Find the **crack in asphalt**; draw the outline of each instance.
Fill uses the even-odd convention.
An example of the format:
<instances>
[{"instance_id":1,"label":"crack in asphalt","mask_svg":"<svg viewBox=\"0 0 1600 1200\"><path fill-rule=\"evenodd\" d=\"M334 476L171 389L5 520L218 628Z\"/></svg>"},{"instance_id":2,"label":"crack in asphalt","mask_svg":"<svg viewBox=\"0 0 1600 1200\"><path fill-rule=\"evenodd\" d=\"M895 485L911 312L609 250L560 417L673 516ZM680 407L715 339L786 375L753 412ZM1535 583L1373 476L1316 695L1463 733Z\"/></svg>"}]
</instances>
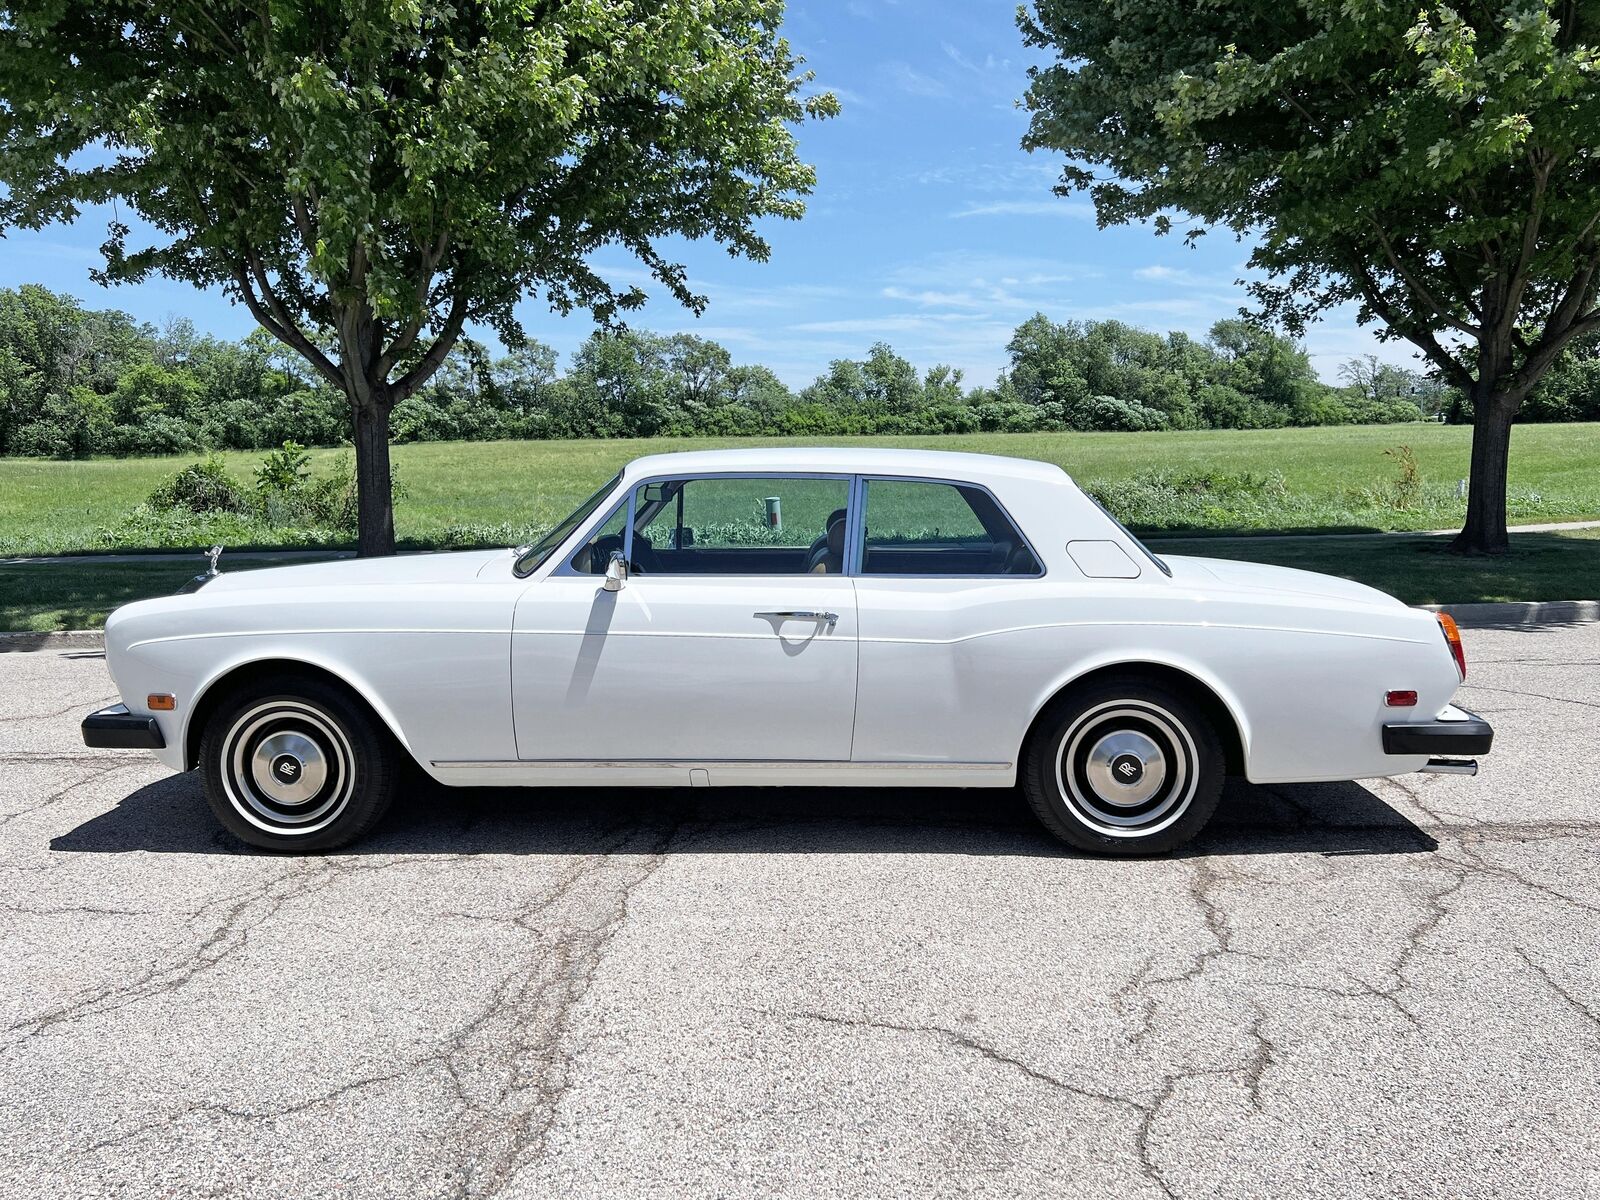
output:
<instances>
[{"instance_id":1,"label":"crack in asphalt","mask_svg":"<svg viewBox=\"0 0 1600 1200\"><path fill-rule=\"evenodd\" d=\"M108 696L91 698L73 703L61 709L46 713L29 713L10 715L0 715L0 724L24 723L57 718L76 712L85 711L86 706L107 704L118 699L117 694Z\"/></svg>"},{"instance_id":2,"label":"crack in asphalt","mask_svg":"<svg viewBox=\"0 0 1600 1200\"><path fill-rule=\"evenodd\" d=\"M639 839L636 826L618 831L615 845L575 865L533 904L505 918L471 916L500 922L529 937L532 969L521 966L502 977L477 1017L459 1030L439 1055L461 1111L445 1138L463 1165L454 1195L462 1200L486 1200L500 1193L521 1170L543 1159L560 1103L571 1086L576 1053L563 1049L575 1010L592 985L609 945L630 919L633 896L666 862L682 824L675 822L655 831L644 847L629 849ZM576 912L557 912L570 901ZM603 876L617 876L608 889Z\"/></svg>"},{"instance_id":3,"label":"crack in asphalt","mask_svg":"<svg viewBox=\"0 0 1600 1200\"><path fill-rule=\"evenodd\" d=\"M1183 1085L1199 1078L1237 1077L1253 1109L1262 1112L1261 1085L1266 1072L1276 1064L1280 1048L1264 1031L1264 1020L1259 1014L1246 1031L1255 1045L1246 1061L1225 1065L1196 1067L1165 1073L1150 1100L1076 1084L1039 1068L965 1032L944 1025L902 1023L867 1017L856 1018L811 1011L780 1013L752 1009L764 1016L814 1022L842 1027L940 1039L947 1044L1016 1071L1029 1079L1083 1100L1122 1110L1134 1121L1133 1141L1141 1176L1172 1200L1179 1200L1179 1193L1156 1160L1154 1128Z\"/></svg>"},{"instance_id":4,"label":"crack in asphalt","mask_svg":"<svg viewBox=\"0 0 1600 1200\"><path fill-rule=\"evenodd\" d=\"M88 760L100 764L100 768L49 794L31 806L12 812L0 814L0 829L14 821L50 807L83 786L105 776L130 767L144 765L138 762L120 758L107 760L103 758ZM87 760L74 760L74 762L82 762Z\"/></svg>"},{"instance_id":5,"label":"crack in asphalt","mask_svg":"<svg viewBox=\"0 0 1600 1200\"><path fill-rule=\"evenodd\" d=\"M243 896L201 907L200 913L226 903L223 918L175 961L155 964L128 983L95 988L71 1000L7 1026L6 1032L21 1035L0 1045L0 1055L53 1028L112 1011L158 996L173 993L244 947L250 930L273 917L286 903L316 890L344 873L325 860L308 860L278 875Z\"/></svg>"},{"instance_id":6,"label":"crack in asphalt","mask_svg":"<svg viewBox=\"0 0 1600 1200\"><path fill-rule=\"evenodd\" d=\"M1547 695L1542 693L1489 686L1480 684L1463 684L1461 689L1480 691L1531 698L1554 702L1570 704L1593 708L1600 708L1600 702L1572 699L1565 697Z\"/></svg>"},{"instance_id":7,"label":"crack in asphalt","mask_svg":"<svg viewBox=\"0 0 1600 1200\"><path fill-rule=\"evenodd\" d=\"M1515 946L1515 951L1528 967L1540 977L1552 992L1577 1014L1583 1018L1598 1031L1600 1031L1600 1013L1581 1001L1551 975L1547 969L1533 959L1522 946Z\"/></svg>"},{"instance_id":8,"label":"crack in asphalt","mask_svg":"<svg viewBox=\"0 0 1600 1200\"><path fill-rule=\"evenodd\" d=\"M79 752L0 752L0 763L36 764L72 764L90 762L95 763L113 761L127 765L137 762L147 765L154 759L130 759L114 752L89 753Z\"/></svg>"},{"instance_id":9,"label":"crack in asphalt","mask_svg":"<svg viewBox=\"0 0 1600 1200\"><path fill-rule=\"evenodd\" d=\"M499 1193L518 1171L540 1158L560 1100L570 1086L572 1057L560 1048L574 1009L588 991L609 944L629 919L632 896L666 860L678 827L669 825L637 851L638 831L632 827L616 832L613 845L574 864L527 906L505 917L453 913L512 927L528 937L527 953L495 983L479 1011L428 1050L393 1069L352 1080L292 1104L250 1109L217 1101L200 1101L92 1144L88 1150L107 1149L163 1131L195 1115L260 1123L300 1114L366 1088L398 1082L426 1070L438 1070L458 1108L456 1119L440 1134L441 1146L461 1163L454 1195L466 1200L484 1200ZM250 933L287 904L352 873L417 863L416 857L374 863L307 860L230 904L213 930L177 962L157 967L125 987L101 989L10 1027L25 1032L12 1046L56 1026L174 991L241 948ZM460 862L460 855L438 855L422 861ZM599 879L609 871L620 877L608 890ZM597 893L585 908L582 891L592 885ZM562 912L563 905L575 899L578 912Z\"/></svg>"},{"instance_id":10,"label":"crack in asphalt","mask_svg":"<svg viewBox=\"0 0 1600 1200\"><path fill-rule=\"evenodd\" d=\"M198 1115L215 1115L231 1120L253 1123L268 1122L299 1114L332 1102L357 1091L380 1084L398 1081L414 1073L419 1067L428 1065L434 1060L430 1056L407 1064L394 1071L359 1078L303 1100L281 1106L264 1109L240 1108L212 1101L204 1101L188 1105L166 1117L94 1142L83 1149L85 1153L119 1147L150 1134L162 1132L191 1117Z\"/></svg>"}]
</instances>

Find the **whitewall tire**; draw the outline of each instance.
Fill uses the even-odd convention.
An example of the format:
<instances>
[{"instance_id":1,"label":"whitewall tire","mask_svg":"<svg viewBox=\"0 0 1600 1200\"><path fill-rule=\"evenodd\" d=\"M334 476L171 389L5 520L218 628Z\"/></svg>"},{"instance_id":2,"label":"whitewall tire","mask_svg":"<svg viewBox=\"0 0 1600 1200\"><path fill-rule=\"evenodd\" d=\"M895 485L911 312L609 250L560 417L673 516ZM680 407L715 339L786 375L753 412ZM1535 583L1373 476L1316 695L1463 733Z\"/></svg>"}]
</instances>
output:
<instances>
[{"instance_id":1,"label":"whitewall tire","mask_svg":"<svg viewBox=\"0 0 1600 1200\"><path fill-rule=\"evenodd\" d=\"M1076 848L1111 855L1139 855L1165 852L1190 840L1209 821L1219 801L1224 775L1224 757L1217 733L1199 708L1182 694L1135 675L1104 677L1059 699L1042 716L1024 752L1021 781L1032 808L1049 831Z\"/></svg>"},{"instance_id":2,"label":"whitewall tire","mask_svg":"<svg viewBox=\"0 0 1600 1200\"><path fill-rule=\"evenodd\" d=\"M287 851L327 850L348 844L368 832L390 806L395 784L398 747L362 704L342 690L314 678L260 681L233 694L212 714L201 739L200 762L208 801L221 823L238 838L260 848Z\"/></svg>"}]
</instances>

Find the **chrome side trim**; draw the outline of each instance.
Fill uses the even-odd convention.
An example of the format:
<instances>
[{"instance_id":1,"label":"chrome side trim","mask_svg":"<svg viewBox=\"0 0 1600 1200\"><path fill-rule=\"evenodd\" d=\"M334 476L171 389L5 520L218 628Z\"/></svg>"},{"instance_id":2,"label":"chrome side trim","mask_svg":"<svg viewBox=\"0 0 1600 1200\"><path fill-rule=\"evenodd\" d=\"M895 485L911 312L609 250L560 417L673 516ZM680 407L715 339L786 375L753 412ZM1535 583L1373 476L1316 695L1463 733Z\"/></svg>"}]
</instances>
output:
<instances>
[{"instance_id":1,"label":"chrome side trim","mask_svg":"<svg viewBox=\"0 0 1600 1200\"><path fill-rule=\"evenodd\" d=\"M1008 770L1014 765L1010 762L966 762L888 761L857 762L833 760L795 760L791 761L726 759L718 760L696 759L664 760L491 760L483 761L431 760L430 765L441 770L492 769L554 769L567 770L577 768L604 769L644 768L649 769L735 768L743 770L809 770L828 769L851 770L874 769L891 770L986 771Z\"/></svg>"}]
</instances>

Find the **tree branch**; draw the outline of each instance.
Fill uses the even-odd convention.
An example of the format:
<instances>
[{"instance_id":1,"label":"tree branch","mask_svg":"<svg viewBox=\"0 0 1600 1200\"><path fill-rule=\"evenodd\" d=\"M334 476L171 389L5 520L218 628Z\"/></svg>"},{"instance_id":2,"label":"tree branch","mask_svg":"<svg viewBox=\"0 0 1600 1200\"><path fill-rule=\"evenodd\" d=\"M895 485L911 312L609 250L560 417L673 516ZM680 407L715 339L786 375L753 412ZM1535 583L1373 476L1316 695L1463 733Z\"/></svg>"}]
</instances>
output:
<instances>
[{"instance_id":1,"label":"tree branch","mask_svg":"<svg viewBox=\"0 0 1600 1200\"><path fill-rule=\"evenodd\" d=\"M1474 382L1470 371L1441 345L1431 330L1418 326L1406 319L1384 295L1381 286L1362 260L1362 256L1352 249L1349 255L1356 281L1369 307L1393 329L1415 345L1436 365L1450 382L1468 391Z\"/></svg>"},{"instance_id":2,"label":"tree branch","mask_svg":"<svg viewBox=\"0 0 1600 1200\"><path fill-rule=\"evenodd\" d=\"M434 340L428 351L414 368L393 385L390 390L394 403L398 403L412 394L432 377L458 339L464 325L467 309L467 302L464 294L458 294L454 299L449 313L439 334Z\"/></svg>"},{"instance_id":3,"label":"tree branch","mask_svg":"<svg viewBox=\"0 0 1600 1200\"><path fill-rule=\"evenodd\" d=\"M268 304L263 304L251 287L250 280L242 266L233 266L233 279L248 308L259 323L281 341L301 354L317 371L342 392L346 392L346 383L339 369L307 336L289 316L268 285L257 261L251 256L251 269Z\"/></svg>"},{"instance_id":4,"label":"tree branch","mask_svg":"<svg viewBox=\"0 0 1600 1200\"><path fill-rule=\"evenodd\" d=\"M1482 330L1458 318L1439 301L1436 296L1408 271L1397 256L1390 240L1378 220L1369 217L1369 221L1377 235L1378 240L1391 267L1412 293L1414 297L1431 310L1443 323L1473 338L1482 337Z\"/></svg>"}]
</instances>

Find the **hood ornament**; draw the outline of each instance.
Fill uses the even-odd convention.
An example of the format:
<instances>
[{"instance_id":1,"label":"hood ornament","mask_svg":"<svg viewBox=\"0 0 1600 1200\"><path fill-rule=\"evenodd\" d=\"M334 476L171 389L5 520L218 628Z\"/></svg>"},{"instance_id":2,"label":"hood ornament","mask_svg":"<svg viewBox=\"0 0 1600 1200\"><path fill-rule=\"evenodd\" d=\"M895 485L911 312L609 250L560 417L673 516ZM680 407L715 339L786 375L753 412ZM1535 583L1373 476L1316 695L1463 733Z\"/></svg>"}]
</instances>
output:
<instances>
[{"instance_id":1,"label":"hood ornament","mask_svg":"<svg viewBox=\"0 0 1600 1200\"><path fill-rule=\"evenodd\" d=\"M180 588L178 594L187 594L200 590L220 574L218 562L223 551L222 545L217 545L210 548L207 555L209 565L207 570L195 576Z\"/></svg>"}]
</instances>

